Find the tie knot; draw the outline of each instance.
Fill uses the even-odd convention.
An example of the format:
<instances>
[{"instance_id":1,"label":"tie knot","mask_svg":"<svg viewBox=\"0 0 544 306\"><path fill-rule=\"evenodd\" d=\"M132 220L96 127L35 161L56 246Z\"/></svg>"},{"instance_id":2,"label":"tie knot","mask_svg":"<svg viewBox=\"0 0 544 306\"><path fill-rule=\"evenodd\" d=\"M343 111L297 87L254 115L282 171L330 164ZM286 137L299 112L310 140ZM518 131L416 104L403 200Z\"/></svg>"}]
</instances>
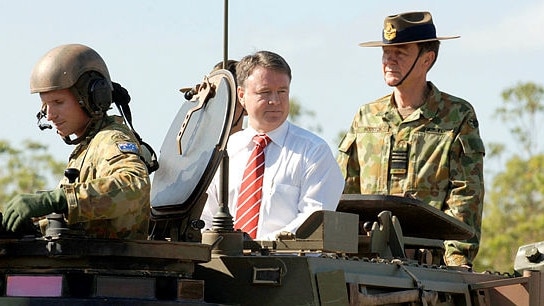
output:
<instances>
[{"instance_id":1,"label":"tie knot","mask_svg":"<svg viewBox=\"0 0 544 306\"><path fill-rule=\"evenodd\" d=\"M253 142L257 145L263 148L267 146L270 143L271 139L265 134L258 134L253 137Z\"/></svg>"}]
</instances>

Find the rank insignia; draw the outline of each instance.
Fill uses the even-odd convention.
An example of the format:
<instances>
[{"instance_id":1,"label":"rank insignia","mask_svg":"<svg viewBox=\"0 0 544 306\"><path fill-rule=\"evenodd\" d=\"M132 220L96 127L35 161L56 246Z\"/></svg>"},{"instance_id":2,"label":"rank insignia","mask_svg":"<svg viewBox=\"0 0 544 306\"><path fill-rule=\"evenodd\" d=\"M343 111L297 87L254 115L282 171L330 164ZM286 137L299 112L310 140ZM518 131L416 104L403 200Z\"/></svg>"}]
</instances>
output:
<instances>
[{"instance_id":1,"label":"rank insignia","mask_svg":"<svg viewBox=\"0 0 544 306\"><path fill-rule=\"evenodd\" d=\"M386 23L384 27L383 34L384 38L389 41L390 41L396 38L396 30L391 23Z\"/></svg>"},{"instance_id":2,"label":"rank insignia","mask_svg":"<svg viewBox=\"0 0 544 306\"><path fill-rule=\"evenodd\" d=\"M478 128L479 124L476 118L471 118L469 119L468 120L468 124L473 128Z\"/></svg>"}]
</instances>

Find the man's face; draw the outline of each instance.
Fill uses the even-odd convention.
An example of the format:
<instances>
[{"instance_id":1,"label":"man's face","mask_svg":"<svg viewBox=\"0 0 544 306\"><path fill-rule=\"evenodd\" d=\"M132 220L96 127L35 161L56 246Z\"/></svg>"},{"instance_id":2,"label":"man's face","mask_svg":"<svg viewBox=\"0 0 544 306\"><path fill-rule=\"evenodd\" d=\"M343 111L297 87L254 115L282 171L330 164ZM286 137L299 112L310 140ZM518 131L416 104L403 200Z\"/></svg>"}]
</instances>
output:
<instances>
[{"instance_id":1,"label":"man's face","mask_svg":"<svg viewBox=\"0 0 544 306\"><path fill-rule=\"evenodd\" d=\"M46 109L47 120L51 121L57 130L58 134L63 137L74 135L78 137L82 136L88 123L90 118L81 107L73 93L68 89L63 89L40 93L40 97L47 110Z\"/></svg>"},{"instance_id":2,"label":"man's face","mask_svg":"<svg viewBox=\"0 0 544 306\"><path fill-rule=\"evenodd\" d=\"M382 71L384 75L384 80L388 86L396 86L410 70L410 69L416 60L420 49L416 43L411 43L397 46L386 46L382 47L383 52L382 57ZM418 79L422 77L425 78L427 70L425 67L424 62L420 58L405 82L406 83L410 83L410 79ZM426 56L430 53L428 52L424 54Z\"/></svg>"},{"instance_id":3,"label":"man's face","mask_svg":"<svg viewBox=\"0 0 544 306\"><path fill-rule=\"evenodd\" d=\"M238 94L240 102L245 108L248 114L248 124L257 131L263 133L268 132L277 128L287 119L289 112L289 94L290 80L289 76L285 73L270 69L264 68L259 66L254 69L243 85L238 87Z\"/></svg>"}]
</instances>

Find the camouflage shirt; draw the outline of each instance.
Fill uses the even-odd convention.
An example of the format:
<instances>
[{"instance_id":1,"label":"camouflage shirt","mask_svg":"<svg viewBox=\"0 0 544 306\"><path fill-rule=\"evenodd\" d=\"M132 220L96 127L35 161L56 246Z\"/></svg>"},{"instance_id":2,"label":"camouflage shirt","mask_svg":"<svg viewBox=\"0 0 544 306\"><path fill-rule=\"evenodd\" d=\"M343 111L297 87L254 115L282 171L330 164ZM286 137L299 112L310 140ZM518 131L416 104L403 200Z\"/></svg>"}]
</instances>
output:
<instances>
[{"instance_id":1,"label":"camouflage shirt","mask_svg":"<svg viewBox=\"0 0 544 306\"><path fill-rule=\"evenodd\" d=\"M354 119L349 131L339 145L338 161L346 182L344 193L411 195L424 202L443 211L474 228L476 235L468 241L445 241L445 263L449 265L470 264L478 251L481 229L484 191L483 176L483 166L484 146L479 134L478 123L473 107L466 101L439 91L432 83L427 82L431 90L424 104L403 120L396 108L392 95L385 96L372 103L362 106Z\"/></svg>"},{"instance_id":2,"label":"camouflage shirt","mask_svg":"<svg viewBox=\"0 0 544 306\"><path fill-rule=\"evenodd\" d=\"M61 185L66 194L68 205L67 219L70 228L84 229L91 238L147 239L150 210L150 181L146 166L140 158L138 141L127 125L115 121L116 117L110 116L95 135L84 140L75 148L70 157L67 168L78 168L80 172L79 179L73 184L69 184L66 178L61 181Z\"/></svg>"}]
</instances>

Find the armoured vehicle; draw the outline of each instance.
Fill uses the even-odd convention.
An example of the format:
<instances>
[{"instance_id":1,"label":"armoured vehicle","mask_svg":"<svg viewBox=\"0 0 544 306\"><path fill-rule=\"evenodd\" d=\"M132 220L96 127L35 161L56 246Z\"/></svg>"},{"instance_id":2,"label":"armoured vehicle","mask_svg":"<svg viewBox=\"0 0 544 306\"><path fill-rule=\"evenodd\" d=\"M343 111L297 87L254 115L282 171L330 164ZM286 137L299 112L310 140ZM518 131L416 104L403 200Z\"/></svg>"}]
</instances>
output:
<instances>
[{"instance_id":1,"label":"armoured vehicle","mask_svg":"<svg viewBox=\"0 0 544 306\"><path fill-rule=\"evenodd\" d=\"M235 229L227 205L222 204L211 229L204 230L200 217L205 200L205 192L215 172L219 170L223 187L227 191L228 156L225 150L236 108L235 83L232 74L224 68L206 75L201 83L185 91L185 98L164 139L159 156L160 169L154 174L151 194L152 212L149 239L140 241L92 239L80 232L74 232L65 227L63 215L51 214L45 234L15 236L0 232L0 305L481 305L544 305L543 275L544 246L542 242L521 246L515 259L515 273L478 272L435 264L431 254L442 247L443 239L468 239L474 234L466 225L443 213L414 199L402 197L373 195L343 195L336 211L319 211L310 216L293 235L280 236L274 241L244 240L243 233ZM70 178L75 172L70 168L65 174Z\"/></svg>"}]
</instances>

